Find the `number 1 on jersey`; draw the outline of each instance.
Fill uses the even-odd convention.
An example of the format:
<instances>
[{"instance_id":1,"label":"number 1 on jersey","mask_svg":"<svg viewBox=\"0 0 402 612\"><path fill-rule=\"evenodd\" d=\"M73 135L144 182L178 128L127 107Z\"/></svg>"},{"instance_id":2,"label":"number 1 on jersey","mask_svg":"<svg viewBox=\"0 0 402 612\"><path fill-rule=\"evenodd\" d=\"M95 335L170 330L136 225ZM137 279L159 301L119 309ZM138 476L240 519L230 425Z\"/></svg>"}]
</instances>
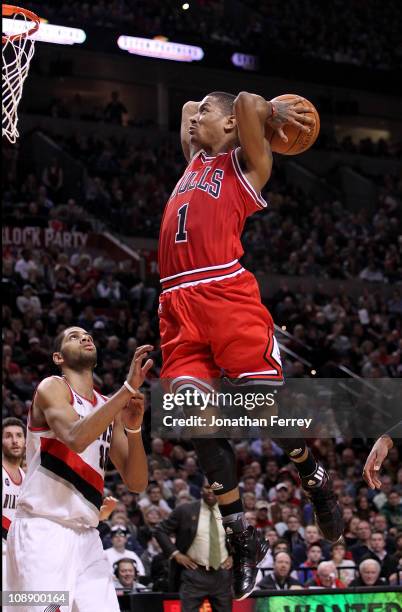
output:
<instances>
[{"instance_id":1,"label":"number 1 on jersey","mask_svg":"<svg viewBox=\"0 0 402 612\"><path fill-rule=\"evenodd\" d=\"M178 229L175 238L175 242L187 242L187 232L185 228L186 222L187 211L189 204L187 203L180 207L177 214L178 218Z\"/></svg>"}]
</instances>

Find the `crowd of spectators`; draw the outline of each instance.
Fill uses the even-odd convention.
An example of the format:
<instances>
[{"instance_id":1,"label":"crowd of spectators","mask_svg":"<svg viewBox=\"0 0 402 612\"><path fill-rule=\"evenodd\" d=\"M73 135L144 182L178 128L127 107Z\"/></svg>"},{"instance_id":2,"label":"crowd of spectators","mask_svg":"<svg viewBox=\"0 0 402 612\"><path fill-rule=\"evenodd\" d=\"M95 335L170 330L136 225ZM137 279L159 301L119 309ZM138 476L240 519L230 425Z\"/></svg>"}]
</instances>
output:
<instances>
[{"instance_id":1,"label":"crowd of spectators","mask_svg":"<svg viewBox=\"0 0 402 612\"><path fill-rule=\"evenodd\" d=\"M236 443L237 468L240 480L240 487L248 521L259 529L270 543L270 550L260 565L256 588L271 590L302 587L325 588L344 588L350 586L375 586L400 584L402 577L402 471L398 448L392 449L386 462L381 492L369 490L360 477L367 450L363 442L344 439L337 442L330 440L315 440L314 452L329 468L340 500L346 525L345 542L332 545L323 540L313 521L312 507L304 496L297 473L277 446L268 440ZM191 446L155 438L149 454L150 484L142 496L131 493L111 475L107 485L119 500L110 520L100 525L100 533L111 563L121 558L133 558L141 590L145 587L155 590L167 589L167 562L162 553L155 535L156 526L177 506L200 498L203 480Z\"/></svg>"},{"instance_id":2,"label":"crowd of spectators","mask_svg":"<svg viewBox=\"0 0 402 612\"><path fill-rule=\"evenodd\" d=\"M289 53L289 48L295 56L381 69L392 69L401 65L402 49L398 26L402 18L400 3L392 1L380 6L376 0L367 0L363 5L357 0L339 0L324 4L316 0L301 3L297 0L290 0L286 3L276 0L267 3L251 0L228 2L221 0L193 0L186 11L181 8L184 3L171 0L162 3L157 0L115 0L108 2L104 0L93 2L61 2L56 4L49 2L31 2L27 5L52 23L78 26L115 28L124 29L125 34L151 37L162 35L179 42L203 42L207 40L217 44L241 47L241 51L264 52L268 41L270 51Z\"/></svg>"},{"instance_id":3,"label":"crowd of spectators","mask_svg":"<svg viewBox=\"0 0 402 612\"><path fill-rule=\"evenodd\" d=\"M283 274L293 276L312 276L326 278L353 279L358 278L375 283L397 283L402 276L401 238L400 231L402 182L397 176L387 175L375 181L378 192L377 208L373 216L365 208L355 211L348 210L338 197L319 201L288 183L281 160L276 158L272 175L264 194L270 206L265 211L249 219L243 237L246 254L245 265L254 272ZM6 176L5 212L17 217L22 214L60 216L60 212L82 219L82 206L105 221L116 232L153 238L157 238L164 206L177 179L183 171L183 161L181 151L174 140L164 140L156 149L144 140L134 144L125 140L78 135L67 138L54 134L55 140L76 160L81 161L88 172L80 203L66 197L61 187L63 173L55 161L53 169L46 169L40 185L35 175L29 174L20 179L15 172Z\"/></svg>"},{"instance_id":4,"label":"crowd of spectators","mask_svg":"<svg viewBox=\"0 0 402 612\"><path fill-rule=\"evenodd\" d=\"M365 137L358 140L353 138L349 135L337 138L335 135L321 131L319 137L314 145L315 149L323 149L329 151L348 153L353 155L357 155L380 158L398 159L402 157L402 142L389 140L383 138L379 138L375 141L369 137Z\"/></svg>"}]
</instances>

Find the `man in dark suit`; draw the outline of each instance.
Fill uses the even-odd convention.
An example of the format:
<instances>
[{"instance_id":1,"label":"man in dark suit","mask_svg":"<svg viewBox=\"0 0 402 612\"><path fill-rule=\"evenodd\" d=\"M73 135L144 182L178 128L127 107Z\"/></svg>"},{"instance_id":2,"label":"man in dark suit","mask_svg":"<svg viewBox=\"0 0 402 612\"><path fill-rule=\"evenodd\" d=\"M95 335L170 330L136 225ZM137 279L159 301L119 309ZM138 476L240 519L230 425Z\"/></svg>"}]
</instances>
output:
<instances>
[{"instance_id":1,"label":"man in dark suit","mask_svg":"<svg viewBox=\"0 0 402 612\"><path fill-rule=\"evenodd\" d=\"M182 612L198 612L203 600L207 597L214 612L231 612L232 608L231 583L231 574L232 560L226 548L225 532L223 526L216 497L209 485L205 484L202 490L202 500L193 502L181 504L171 513L167 519L161 522L155 531L155 536L163 551L169 558L170 562L169 583L169 589L174 592L179 591L182 603ZM175 539L175 543L172 542L172 535Z\"/></svg>"}]
</instances>

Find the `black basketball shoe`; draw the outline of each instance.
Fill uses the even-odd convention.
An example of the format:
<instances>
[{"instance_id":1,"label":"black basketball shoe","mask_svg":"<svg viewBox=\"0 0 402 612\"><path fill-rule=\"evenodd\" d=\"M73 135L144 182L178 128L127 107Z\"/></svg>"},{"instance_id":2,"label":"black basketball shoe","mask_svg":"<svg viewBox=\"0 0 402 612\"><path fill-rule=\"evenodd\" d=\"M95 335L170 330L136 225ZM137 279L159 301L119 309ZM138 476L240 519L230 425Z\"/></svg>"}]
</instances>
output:
<instances>
[{"instance_id":1,"label":"black basketball shoe","mask_svg":"<svg viewBox=\"0 0 402 612\"><path fill-rule=\"evenodd\" d=\"M322 466L318 464L315 472L308 477L302 479L302 486L307 496L313 504L316 522L322 533L324 538L332 542L338 541L342 536L344 528L342 513L332 486L329 476Z\"/></svg>"},{"instance_id":2,"label":"black basketball shoe","mask_svg":"<svg viewBox=\"0 0 402 612\"><path fill-rule=\"evenodd\" d=\"M239 517L236 521L226 524L225 528L228 546L229 551L233 558L233 573L232 584L234 599L239 601L248 597L254 589L258 570L257 565L265 556L269 549L269 543L259 535L255 528L246 524L243 518Z\"/></svg>"}]
</instances>

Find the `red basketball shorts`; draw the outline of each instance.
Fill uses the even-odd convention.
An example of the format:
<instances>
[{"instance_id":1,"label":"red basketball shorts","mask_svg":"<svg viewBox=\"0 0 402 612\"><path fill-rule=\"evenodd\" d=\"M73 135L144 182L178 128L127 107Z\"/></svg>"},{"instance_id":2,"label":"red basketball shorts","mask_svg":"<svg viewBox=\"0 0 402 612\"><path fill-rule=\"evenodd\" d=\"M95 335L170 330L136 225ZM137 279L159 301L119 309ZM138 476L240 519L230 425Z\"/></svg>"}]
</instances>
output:
<instances>
[{"instance_id":1,"label":"red basketball shorts","mask_svg":"<svg viewBox=\"0 0 402 612\"><path fill-rule=\"evenodd\" d=\"M241 382L252 381L256 383L283 384L283 376L279 349L274 334L273 321L269 312L262 304L257 281L250 272L245 271L235 277L163 292L160 297L159 315L163 364L161 378L168 379L174 384L176 378L216 379L224 376Z\"/></svg>"}]
</instances>

